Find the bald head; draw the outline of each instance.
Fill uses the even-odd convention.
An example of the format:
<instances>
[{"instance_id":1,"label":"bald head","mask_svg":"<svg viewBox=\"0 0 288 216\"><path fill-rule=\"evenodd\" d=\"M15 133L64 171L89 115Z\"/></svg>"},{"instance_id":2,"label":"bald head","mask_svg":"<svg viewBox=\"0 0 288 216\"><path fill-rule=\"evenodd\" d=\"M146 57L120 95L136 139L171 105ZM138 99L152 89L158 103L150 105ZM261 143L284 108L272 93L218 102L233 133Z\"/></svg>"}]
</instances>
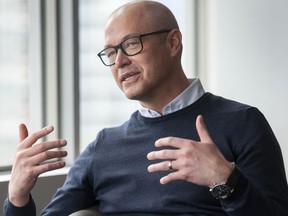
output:
<instances>
[{"instance_id":1,"label":"bald head","mask_svg":"<svg viewBox=\"0 0 288 216\"><path fill-rule=\"evenodd\" d=\"M118 85L129 99L139 100L144 107L149 107L160 112L164 106L186 88L189 83L183 71L181 63L182 45L182 36L175 18L171 11L167 7L160 3L153 1L137 0L124 5L115 10L110 16L106 24L105 33L105 48L113 51L103 54L109 56L115 57L111 70ZM174 92L170 92L172 84L175 87ZM126 50L133 52L129 55Z\"/></svg>"},{"instance_id":2,"label":"bald head","mask_svg":"<svg viewBox=\"0 0 288 216\"><path fill-rule=\"evenodd\" d=\"M110 16L107 23L106 27L110 25L114 21L122 17L122 16L126 16L133 17L137 22L139 26L145 29L149 28L150 30L161 29L179 29L178 24L172 12L164 5L158 2L145 0L135 1L126 4L120 7L113 12Z\"/></svg>"}]
</instances>

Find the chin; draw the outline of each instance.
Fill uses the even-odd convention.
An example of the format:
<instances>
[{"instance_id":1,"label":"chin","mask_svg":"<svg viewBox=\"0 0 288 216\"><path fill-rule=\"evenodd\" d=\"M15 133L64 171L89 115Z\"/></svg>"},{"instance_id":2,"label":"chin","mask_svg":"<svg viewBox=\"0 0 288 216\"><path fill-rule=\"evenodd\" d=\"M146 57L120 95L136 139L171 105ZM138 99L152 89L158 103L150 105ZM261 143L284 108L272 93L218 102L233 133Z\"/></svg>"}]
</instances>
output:
<instances>
[{"instance_id":1,"label":"chin","mask_svg":"<svg viewBox=\"0 0 288 216\"><path fill-rule=\"evenodd\" d=\"M126 97L131 100L139 100L140 98L138 94L135 94L135 92L131 92L125 91L127 92L123 91Z\"/></svg>"},{"instance_id":2,"label":"chin","mask_svg":"<svg viewBox=\"0 0 288 216\"><path fill-rule=\"evenodd\" d=\"M136 96L134 95L125 94L126 97L130 100L138 100Z\"/></svg>"}]
</instances>

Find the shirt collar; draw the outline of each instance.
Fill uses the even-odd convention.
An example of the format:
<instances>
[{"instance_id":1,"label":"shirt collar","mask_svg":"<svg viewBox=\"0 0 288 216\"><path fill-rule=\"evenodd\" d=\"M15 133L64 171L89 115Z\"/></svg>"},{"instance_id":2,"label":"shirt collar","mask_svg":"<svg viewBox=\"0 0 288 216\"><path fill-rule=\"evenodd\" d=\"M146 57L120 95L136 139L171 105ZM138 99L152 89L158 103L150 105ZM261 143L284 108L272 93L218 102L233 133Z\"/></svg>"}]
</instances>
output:
<instances>
[{"instance_id":1,"label":"shirt collar","mask_svg":"<svg viewBox=\"0 0 288 216\"><path fill-rule=\"evenodd\" d=\"M194 78L196 79L189 79L190 83L190 84L184 91L168 104L164 107L162 111L162 115L166 115L175 112L184 108L190 105L199 99L205 92L199 78ZM152 118L160 117L161 115L157 112L153 110L145 108L146 107L141 106L139 110L140 114L145 117Z\"/></svg>"}]
</instances>

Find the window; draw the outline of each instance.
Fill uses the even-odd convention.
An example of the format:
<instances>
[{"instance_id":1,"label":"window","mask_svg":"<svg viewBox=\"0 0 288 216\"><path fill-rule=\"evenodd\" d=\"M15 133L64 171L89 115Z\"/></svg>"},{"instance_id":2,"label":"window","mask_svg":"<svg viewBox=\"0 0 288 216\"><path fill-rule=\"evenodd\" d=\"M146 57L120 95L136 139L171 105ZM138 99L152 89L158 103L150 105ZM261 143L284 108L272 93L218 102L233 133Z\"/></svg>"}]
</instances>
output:
<instances>
[{"instance_id":1,"label":"window","mask_svg":"<svg viewBox=\"0 0 288 216\"><path fill-rule=\"evenodd\" d=\"M23 0L14 1L4 0L0 1L0 72L0 98L1 102L0 111L1 126L0 133L1 153L0 162L0 166L6 166L11 165L14 151L18 142L18 134L17 125L21 122L27 122L29 118L29 111L28 96L29 92L28 83L28 20L27 1Z\"/></svg>"},{"instance_id":2,"label":"window","mask_svg":"<svg viewBox=\"0 0 288 216\"><path fill-rule=\"evenodd\" d=\"M96 54L103 49L104 43L104 26L109 14L119 6L130 1L125 0L113 1L109 1L101 0L97 1L93 0L81 0L79 3L79 36L80 42L79 46L80 76L80 146L81 150L94 139L98 131L105 127L108 127L119 124L128 118L132 112L136 110L138 106L137 102L127 100L122 92L120 91L115 83L109 68L104 66Z\"/></svg>"},{"instance_id":3,"label":"window","mask_svg":"<svg viewBox=\"0 0 288 216\"><path fill-rule=\"evenodd\" d=\"M12 1L8 0L0 0L0 86L0 99L1 103L0 110L0 150L1 154L0 161L0 168L11 166L14 154L19 141L18 138L18 126L21 122L26 123L29 127L40 126L41 124L41 118L38 118L37 114L40 108L41 104L37 95L34 91L38 90L38 83L33 84L38 78L41 71L38 71L39 74L32 77L32 73L30 65L33 58L32 55L37 50L31 51L31 40L36 38L35 34L32 38L32 32L30 22L32 12L29 12L29 0L16 0ZM37 43L34 40L34 48ZM32 119L31 113L33 113L34 118Z\"/></svg>"}]
</instances>

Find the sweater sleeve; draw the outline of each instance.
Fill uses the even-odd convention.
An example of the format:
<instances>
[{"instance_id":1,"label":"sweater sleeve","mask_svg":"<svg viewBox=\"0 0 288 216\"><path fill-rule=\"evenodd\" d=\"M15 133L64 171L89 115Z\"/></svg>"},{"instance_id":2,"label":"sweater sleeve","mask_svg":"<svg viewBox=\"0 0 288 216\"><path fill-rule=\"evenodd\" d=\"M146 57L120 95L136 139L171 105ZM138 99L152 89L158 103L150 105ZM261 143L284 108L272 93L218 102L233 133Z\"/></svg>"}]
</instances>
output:
<instances>
[{"instance_id":1,"label":"sweater sleeve","mask_svg":"<svg viewBox=\"0 0 288 216\"><path fill-rule=\"evenodd\" d=\"M79 210L87 208L97 204L95 200L95 196L92 185L90 180L92 175L93 175L94 171L91 171L91 160L93 159L94 145L97 141L96 140L88 146L84 151L76 160L70 170L68 174L65 182L63 186L59 189L57 191L49 205L42 211L41 215L68 215Z\"/></svg>"},{"instance_id":2,"label":"sweater sleeve","mask_svg":"<svg viewBox=\"0 0 288 216\"><path fill-rule=\"evenodd\" d=\"M244 124L243 125L243 131L240 131L242 144L236 145L236 163L241 170L242 174L231 197L226 200L221 201L223 208L229 216L255 215L268 216L288 216L288 190L284 164L281 152L280 147L268 123L262 113L254 108L252 108L247 111Z\"/></svg>"},{"instance_id":3,"label":"sweater sleeve","mask_svg":"<svg viewBox=\"0 0 288 216\"><path fill-rule=\"evenodd\" d=\"M17 207L12 204L7 197L5 201L4 202L3 215L6 216L24 216L22 215L36 216L36 209L35 204L30 194L30 199L27 205L26 205L22 207Z\"/></svg>"}]
</instances>

